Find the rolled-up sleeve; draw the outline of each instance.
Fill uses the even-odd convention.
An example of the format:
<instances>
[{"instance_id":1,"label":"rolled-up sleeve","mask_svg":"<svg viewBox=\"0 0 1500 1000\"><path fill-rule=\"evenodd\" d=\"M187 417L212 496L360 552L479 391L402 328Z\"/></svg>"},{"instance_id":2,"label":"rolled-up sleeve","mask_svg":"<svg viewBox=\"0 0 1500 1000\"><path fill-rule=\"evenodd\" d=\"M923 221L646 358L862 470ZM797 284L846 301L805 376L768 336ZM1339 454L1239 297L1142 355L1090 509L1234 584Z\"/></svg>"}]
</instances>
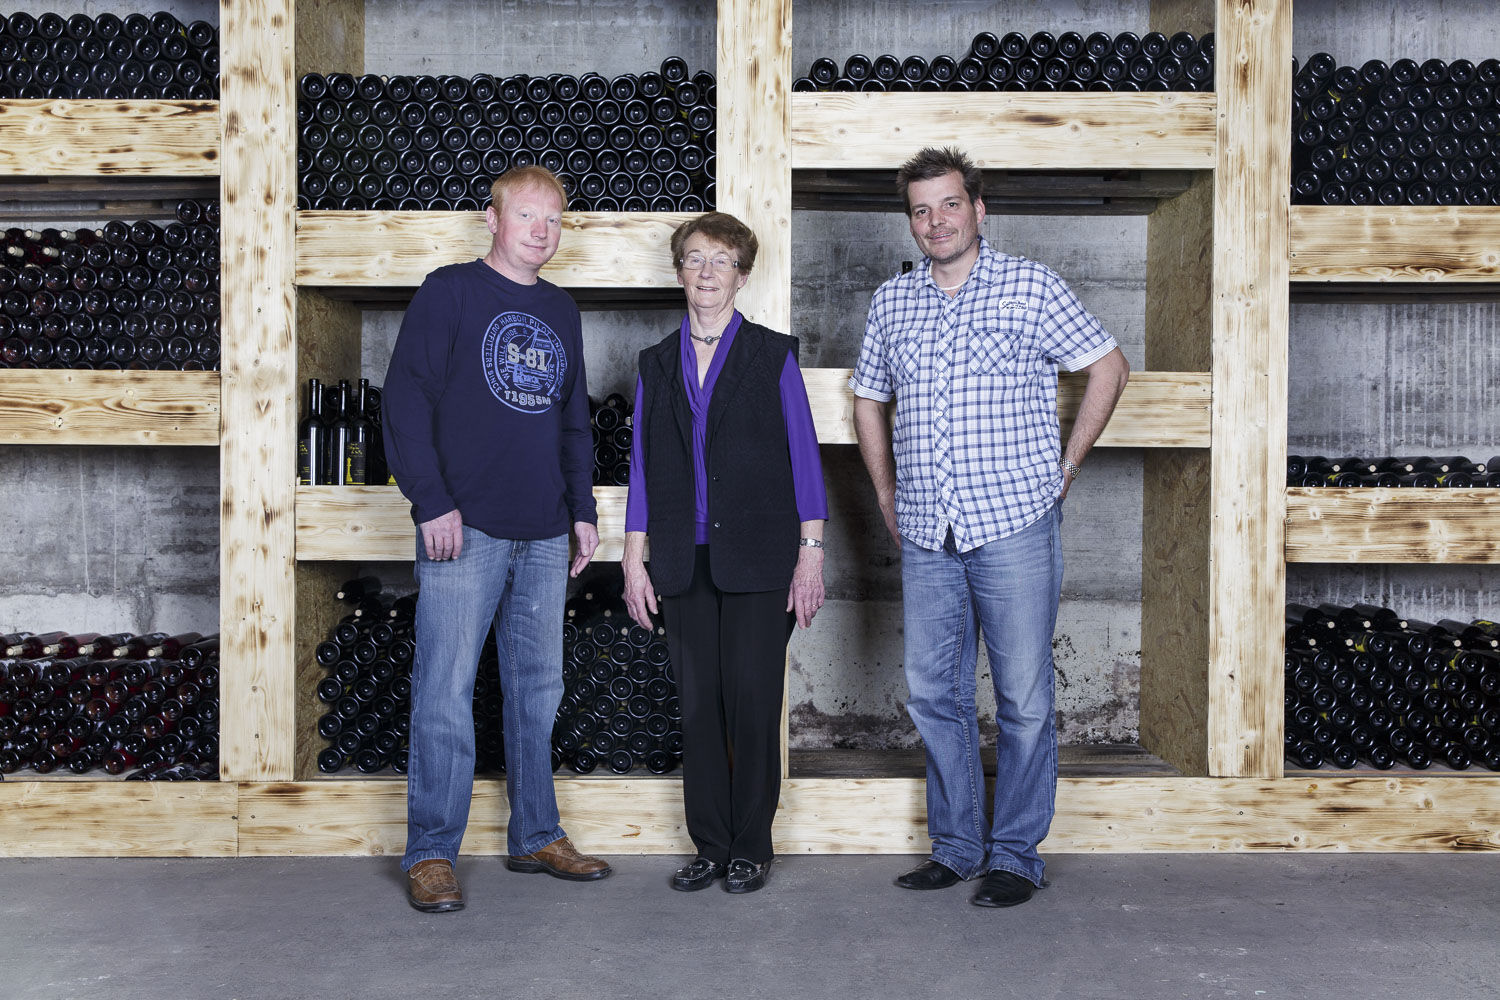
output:
<instances>
[{"instance_id":1,"label":"rolled-up sleeve","mask_svg":"<svg viewBox=\"0 0 1500 1000\"><path fill-rule=\"evenodd\" d=\"M780 396L787 434L796 504L800 521L825 520L829 517L818 443L805 384L793 353L788 352L779 383Z\"/></svg>"},{"instance_id":2,"label":"rolled-up sleeve","mask_svg":"<svg viewBox=\"0 0 1500 1000\"><path fill-rule=\"evenodd\" d=\"M879 298L878 293L871 303L859 356L849 386L856 396L889 403L893 394L893 385L884 357L884 332L880 317Z\"/></svg>"}]
</instances>

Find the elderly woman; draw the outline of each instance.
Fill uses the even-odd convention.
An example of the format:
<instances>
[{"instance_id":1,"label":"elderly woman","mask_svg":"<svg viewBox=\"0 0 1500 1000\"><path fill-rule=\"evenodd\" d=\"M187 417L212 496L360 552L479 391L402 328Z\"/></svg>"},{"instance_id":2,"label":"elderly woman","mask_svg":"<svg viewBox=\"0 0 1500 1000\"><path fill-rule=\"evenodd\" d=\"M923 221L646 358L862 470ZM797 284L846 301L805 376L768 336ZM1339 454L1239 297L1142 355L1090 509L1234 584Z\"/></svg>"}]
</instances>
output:
<instances>
[{"instance_id":1,"label":"elderly woman","mask_svg":"<svg viewBox=\"0 0 1500 1000\"><path fill-rule=\"evenodd\" d=\"M798 341L745 320L733 305L754 264L759 242L749 228L731 215L712 211L679 227L670 241L678 280L685 290L688 309L679 329L640 355L623 562L626 604L634 621L649 627L659 593L682 707L683 785L687 823L698 857L673 875L670 885L681 892L704 889L722 876L728 892L752 892L764 886L772 856L771 830L780 784L779 720L784 688L785 648L795 623L807 628L823 602L822 531L827 512L817 441L797 360ZM651 575L642 562L647 535L651 546Z\"/></svg>"}]
</instances>

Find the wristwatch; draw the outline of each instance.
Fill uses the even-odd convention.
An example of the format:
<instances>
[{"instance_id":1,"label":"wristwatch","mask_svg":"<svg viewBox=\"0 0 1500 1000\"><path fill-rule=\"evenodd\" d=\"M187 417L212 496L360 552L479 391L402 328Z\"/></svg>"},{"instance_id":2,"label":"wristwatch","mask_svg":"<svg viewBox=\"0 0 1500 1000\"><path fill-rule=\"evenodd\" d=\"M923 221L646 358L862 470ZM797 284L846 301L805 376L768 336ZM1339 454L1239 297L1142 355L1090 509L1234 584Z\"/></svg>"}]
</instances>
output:
<instances>
[{"instance_id":1,"label":"wristwatch","mask_svg":"<svg viewBox=\"0 0 1500 1000\"><path fill-rule=\"evenodd\" d=\"M820 539L809 537L803 537L799 539L799 547L807 547L819 549L824 549L824 542Z\"/></svg>"},{"instance_id":2,"label":"wristwatch","mask_svg":"<svg viewBox=\"0 0 1500 1000\"><path fill-rule=\"evenodd\" d=\"M1067 471L1071 480L1076 480L1081 471L1080 467L1064 456L1061 460L1061 464Z\"/></svg>"}]
</instances>

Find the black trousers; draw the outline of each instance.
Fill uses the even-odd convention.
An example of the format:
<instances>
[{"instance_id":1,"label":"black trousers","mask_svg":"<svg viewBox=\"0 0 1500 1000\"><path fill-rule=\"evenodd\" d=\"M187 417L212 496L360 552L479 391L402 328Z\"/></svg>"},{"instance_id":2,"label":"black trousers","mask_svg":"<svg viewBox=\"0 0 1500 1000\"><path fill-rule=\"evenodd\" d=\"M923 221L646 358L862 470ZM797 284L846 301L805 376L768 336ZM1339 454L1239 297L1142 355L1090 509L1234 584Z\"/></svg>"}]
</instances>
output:
<instances>
[{"instance_id":1,"label":"black trousers","mask_svg":"<svg viewBox=\"0 0 1500 1000\"><path fill-rule=\"evenodd\" d=\"M688 831L700 856L722 864L737 858L759 863L772 859L771 828L778 802L781 777L779 727L784 692L785 650L796 618L786 610L787 590L746 593L724 593L712 584L707 545L697 545L692 583L683 594L663 598L666 631L682 709L684 801Z\"/></svg>"}]
</instances>

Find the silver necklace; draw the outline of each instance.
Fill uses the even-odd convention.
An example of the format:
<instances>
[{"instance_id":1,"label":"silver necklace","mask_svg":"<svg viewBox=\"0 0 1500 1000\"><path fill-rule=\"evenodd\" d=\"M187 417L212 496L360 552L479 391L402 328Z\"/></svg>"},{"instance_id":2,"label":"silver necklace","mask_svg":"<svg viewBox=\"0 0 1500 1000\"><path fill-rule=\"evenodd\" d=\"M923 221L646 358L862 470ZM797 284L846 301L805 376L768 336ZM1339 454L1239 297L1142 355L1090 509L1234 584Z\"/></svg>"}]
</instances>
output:
<instances>
[{"instance_id":1,"label":"silver necklace","mask_svg":"<svg viewBox=\"0 0 1500 1000\"><path fill-rule=\"evenodd\" d=\"M701 337L690 332L690 338L708 346L712 346L722 339L723 334L705 337Z\"/></svg>"}]
</instances>

